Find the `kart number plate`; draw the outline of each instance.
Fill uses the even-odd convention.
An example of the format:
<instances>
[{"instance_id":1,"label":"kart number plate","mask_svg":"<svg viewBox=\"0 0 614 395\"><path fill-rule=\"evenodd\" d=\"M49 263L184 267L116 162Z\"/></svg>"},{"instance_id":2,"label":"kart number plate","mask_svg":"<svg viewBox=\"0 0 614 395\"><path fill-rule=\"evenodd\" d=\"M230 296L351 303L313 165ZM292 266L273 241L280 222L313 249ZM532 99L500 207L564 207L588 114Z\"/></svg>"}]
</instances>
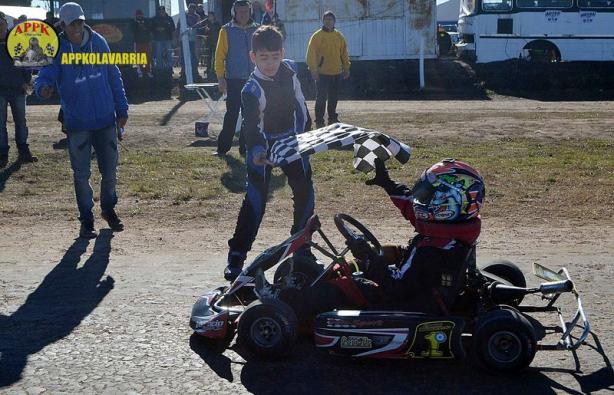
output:
<instances>
[{"instance_id":1,"label":"kart number plate","mask_svg":"<svg viewBox=\"0 0 614 395\"><path fill-rule=\"evenodd\" d=\"M372 341L369 337L359 336L342 336L340 340L340 348L357 349L372 349Z\"/></svg>"},{"instance_id":2,"label":"kart number plate","mask_svg":"<svg viewBox=\"0 0 614 395\"><path fill-rule=\"evenodd\" d=\"M533 263L533 268L534 274L538 277L550 281L556 281L567 280L567 277L562 273L558 273L553 270L546 267L537 263Z\"/></svg>"}]
</instances>

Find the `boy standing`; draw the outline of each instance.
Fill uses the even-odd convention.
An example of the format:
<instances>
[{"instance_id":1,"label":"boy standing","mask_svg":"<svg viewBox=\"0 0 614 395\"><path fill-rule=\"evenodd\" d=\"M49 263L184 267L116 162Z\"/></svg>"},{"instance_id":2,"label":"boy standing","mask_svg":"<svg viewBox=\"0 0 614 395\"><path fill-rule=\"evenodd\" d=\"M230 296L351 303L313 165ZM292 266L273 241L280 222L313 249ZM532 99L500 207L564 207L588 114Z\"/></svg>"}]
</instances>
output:
<instances>
[{"instance_id":1,"label":"boy standing","mask_svg":"<svg viewBox=\"0 0 614 395\"><path fill-rule=\"evenodd\" d=\"M251 61L257 66L243 88L241 98L241 109L243 116L242 134L244 132L247 154L246 162L247 170L247 192L240 210L234 234L229 243L228 265L225 270L224 275L227 280L232 281L240 274L247 253L256 237L265 209L272 167L267 159L268 151L276 140L303 132L308 121L308 115L294 63L288 60L283 60L283 40L281 32L275 26L262 26L253 33L250 55ZM281 167L286 176L293 193L294 207L294 219L291 234L301 229L314 211L314 195L309 158L305 157Z\"/></svg>"},{"instance_id":2,"label":"boy standing","mask_svg":"<svg viewBox=\"0 0 614 395\"><path fill-rule=\"evenodd\" d=\"M26 88L31 80L31 72L26 69L20 69L14 66L13 61L9 55L6 46L6 40L8 28L6 17L4 13L0 12L0 168L5 167L8 163L8 155L9 149L7 123L7 113L8 105L10 105L15 125L15 138L18 151L18 160L21 162L36 162L37 158L31 154L27 142L28 134L28 130L26 122Z\"/></svg>"}]
</instances>

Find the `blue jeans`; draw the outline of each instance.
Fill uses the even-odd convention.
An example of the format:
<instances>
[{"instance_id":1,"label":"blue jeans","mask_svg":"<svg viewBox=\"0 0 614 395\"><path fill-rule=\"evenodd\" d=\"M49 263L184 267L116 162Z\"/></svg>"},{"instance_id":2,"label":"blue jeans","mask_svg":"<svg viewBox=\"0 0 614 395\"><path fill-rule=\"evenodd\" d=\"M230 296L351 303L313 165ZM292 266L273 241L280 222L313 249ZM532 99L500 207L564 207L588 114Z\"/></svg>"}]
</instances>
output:
<instances>
[{"instance_id":1,"label":"blue jeans","mask_svg":"<svg viewBox=\"0 0 614 395\"><path fill-rule=\"evenodd\" d=\"M156 68L168 69L172 67L171 51L172 43L171 39L166 41L152 41L153 53L153 66Z\"/></svg>"},{"instance_id":2,"label":"blue jeans","mask_svg":"<svg viewBox=\"0 0 614 395\"><path fill-rule=\"evenodd\" d=\"M102 129L94 130L68 131L69 152L73 174L76 198L81 221L93 220L92 210L94 205L92 188L89 182L91 174L91 158L92 146L95 150L98 166L101 176L100 204L103 212L114 208L118 200L116 192L118 153L118 143L115 124Z\"/></svg>"},{"instance_id":3,"label":"blue jeans","mask_svg":"<svg viewBox=\"0 0 614 395\"><path fill-rule=\"evenodd\" d=\"M27 140L28 136L28 129L26 123L26 96L22 93L2 91L4 92L0 92L0 153L8 153L9 149L7 124L8 106L10 104L13 118L15 125L15 139L17 147L20 151L28 148Z\"/></svg>"}]
</instances>

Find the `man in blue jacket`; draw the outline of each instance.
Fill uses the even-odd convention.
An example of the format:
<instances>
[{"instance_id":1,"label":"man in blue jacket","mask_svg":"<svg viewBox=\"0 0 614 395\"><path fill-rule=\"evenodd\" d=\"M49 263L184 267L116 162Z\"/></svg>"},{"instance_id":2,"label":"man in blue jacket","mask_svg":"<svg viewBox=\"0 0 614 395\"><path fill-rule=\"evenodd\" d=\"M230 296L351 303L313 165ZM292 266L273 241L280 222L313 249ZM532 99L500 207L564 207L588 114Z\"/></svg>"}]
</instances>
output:
<instances>
[{"instance_id":1,"label":"man in blue jacket","mask_svg":"<svg viewBox=\"0 0 614 395\"><path fill-rule=\"evenodd\" d=\"M95 238L94 219L92 211L94 205L92 189L89 180L91 173L90 167L92 146L94 147L101 176L100 204L103 218L108 222L110 228L115 231L123 231L123 226L114 209L117 202L116 179L118 156L118 137L116 126L122 130L128 119L128 104L124 89L120 71L116 65L96 65L77 63L61 65L62 53L98 53L111 52L105 39L84 23L84 14L80 5L70 2L64 4L60 10L60 21L63 31L60 35L60 48L54 63L41 69L35 82L35 93L43 98L50 98L54 89L58 90L64 115L64 123L68 132L69 150L77 203L81 222L80 236L86 238Z\"/></svg>"},{"instance_id":2,"label":"man in blue jacket","mask_svg":"<svg viewBox=\"0 0 614 395\"><path fill-rule=\"evenodd\" d=\"M13 61L6 48L7 29L8 29L6 17L4 13L0 12L0 168L6 167L8 161L9 145L7 125L7 114L8 105L10 105L15 125L15 139L18 150L18 160L21 162L36 162L37 158L31 154L27 142L28 134L28 130L26 122L26 88L31 80L31 74L29 70L24 69L20 69L14 66Z\"/></svg>"}]
</instances>

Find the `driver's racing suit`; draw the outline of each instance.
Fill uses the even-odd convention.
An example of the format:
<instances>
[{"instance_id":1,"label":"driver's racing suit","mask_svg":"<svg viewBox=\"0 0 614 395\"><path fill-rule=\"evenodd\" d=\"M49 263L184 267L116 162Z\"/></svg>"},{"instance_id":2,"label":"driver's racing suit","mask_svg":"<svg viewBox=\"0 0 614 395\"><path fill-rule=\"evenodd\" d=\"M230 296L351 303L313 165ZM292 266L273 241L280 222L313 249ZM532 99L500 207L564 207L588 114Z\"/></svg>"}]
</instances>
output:
<instances>
[{"instance_id":1,"label":"driver's racing suit","mask_svg":"<svg viewBox=\"0 0 614 395\"><path fill-rule=\"evenodd\" d=\"M410 221L418 234L409 242L408 246L384 246L384 259L372 259L365 273L366 278L372 281L358 281L359 286L372 307L392 309L409 309L436 314L447 313L464 281L465 272L470 259L475 259L473 247L480 233L481 221L479 216L469 221L457 223L440 223L420 221L416 219L413 208L411 190L405 185L389 179L380 184L386 191L394 204L398 207L405 219Z\"/></svg>"},{"instance_id":2,"label":"driver's racing suit","mask_svg":"<svg viewBox=\"0 0 614 395\"><path fill-rule=\"evenodd\" d=\"M466 270L470 261L475 260L474 245L481 231L481 220L479 216L468 221L451 223L421 221L416 219L413 208L412 190L406 185L392 181L384 169L377 182L370 183L384 188L405 219L410 221L417 233L406 246L383 246L383 256L377 256L365 242L347 242L361 269L365 271L364 276L352 279L339 278L334 281L321 282L315 288L308 288L293 296L293 300L286 300L295 307L298 317L309 318L323 312L338 309L390 309L422 312L435 315L448 314L458 294L465 282ZM358 285L358 293L355 287L351 284Z\"/></svg>"}]
</instances>

